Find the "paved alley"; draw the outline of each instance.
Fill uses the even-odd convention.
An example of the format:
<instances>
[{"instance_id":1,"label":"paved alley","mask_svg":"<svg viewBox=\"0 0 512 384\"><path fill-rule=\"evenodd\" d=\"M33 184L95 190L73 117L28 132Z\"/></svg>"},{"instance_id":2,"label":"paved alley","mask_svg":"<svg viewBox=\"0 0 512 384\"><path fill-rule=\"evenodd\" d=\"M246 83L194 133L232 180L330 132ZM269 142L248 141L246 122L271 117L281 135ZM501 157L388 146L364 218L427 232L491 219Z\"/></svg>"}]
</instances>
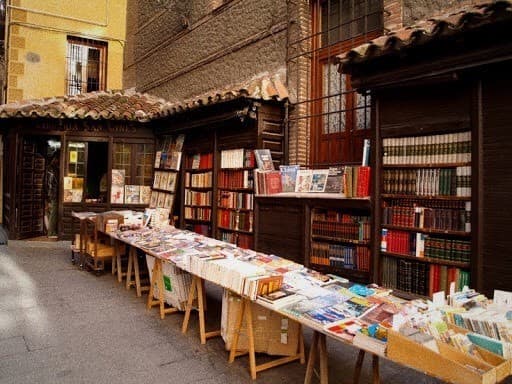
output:
<instances>
[{"instance_id":1,"label":"paved alley","mask_svg":"<svg viewBox=\"0 0 512 384\"><path fill-rule=\"evenodd\" d=\"M201 383L205 384L250 383L247 357L242 357L230 364L221 338L211 339L203 346L199 341L196 315L192 317L188 335L181 334L182 314L167 315L165 320L160 320L155 309L151 312L145 310L145 299L137 298L134 290L128 291L109 272L100 276L81 270L70 262L69 242L52 243L23 241L10 241L8 246L0 246L0 383ZM356 358L356 349L328 340L330 377L332 383L350 383ZM260 373L255 383L302 383L306 367L296 362ZM438 383L433 379L388 362L381 362L381 383ZM210 329L219 323L219 310L220 290L216 287L208 286L209 308L208 320ZM370 368L368 357L363 368L362 382L370 382ZM306 349L309 345L311 335L306 331Z\"/></svg>"}]
</instances>

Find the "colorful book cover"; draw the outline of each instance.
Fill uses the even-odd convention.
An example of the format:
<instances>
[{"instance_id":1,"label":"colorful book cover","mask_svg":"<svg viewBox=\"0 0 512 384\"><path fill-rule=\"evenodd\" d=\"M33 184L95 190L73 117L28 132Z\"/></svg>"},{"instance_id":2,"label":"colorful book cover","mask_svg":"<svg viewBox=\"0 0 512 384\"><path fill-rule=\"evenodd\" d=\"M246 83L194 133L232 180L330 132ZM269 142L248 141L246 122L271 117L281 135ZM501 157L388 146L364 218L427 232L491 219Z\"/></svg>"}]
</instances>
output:
<instances>
[{"instance_id":1,"label":"colorful book cover","mask_svg":"<svg viewBox=\"0 0 512 384\"><path fill-rule=\"evenodd\" d=\"M274 194L282 192L281 177L281 175L279 171L267 171L264 176L266 180L265 179L266 194Z\"/></svg>"},{"instance_id":2,"label":"colorful book cover","mask_svg":"<svg viewBox=\"0 0 512 384\"><path fill-rule=\"evenodd\" d=\"M138 185L125 185L125 203L128 204L136 204L140 203L140 186Z\"/></svg>"},{"instance_id":3,"label":"colorful book cover","mask_svg":"<svg viewBox=\"0 0 512 384\"><path fill-rule=\"evenodd\" d=\"M175 170L179 170L180 168L182 152L174 151L173 150L171 157L170 164L169 168Z\"/></svg>"},{"instance_id":4,"label":"colorful book cover","mask_svg":"<svg viewBox=\"0 0 512 384\"><path fill-rule=\"evenodd\" d=\"M117 186L124 187L125 183L125 170L123 169L112 169L112 186Z\"/></svg>"},{"instance_id":5,"label":"colorful book cover","mask_svg":"<svg viewBox=\"0 0 512 384\"><path fill-rule=\"evenodd\" d=\"M165 189L169 191L174 192L176 189L176 182L177 174L173 172L171 173L169 173L166 187Z\"/></svg>"},{"instance_id":6,"label":"colorful book cover","mask_svg":"<svg viewBox=\"0 0 512 384\"><path fill-rule=\"evenodd\" d=\"M297 173L296 181L295 192L309 192L311 186L312 178L312 171L310 170L301 170L299 169Z\"/></svg>"},{"instance_id":7,"label":"colorful book cover","mask_svg":"<svg viewBox=\"0 0 512 384\"><path fill-rule=\"evenodd\" d=\"M329 171L327 170L313 170L312 172L311 183L310 187L309 192L324 192L328 175Z\"/></svg>"},{"instance_id":8,"label":"colorful book cover","mask_svg":"<svg viewBox=\"0 0 512 384\"><path fill-rule=\"evenodd\" d=\"M344 193L343 186L343 181L344 167L330 167L328 171L329 171L327 178L324 192L329 193L340 193L340 194Z\"/></svg>"},{"instance_id":9,"label":"colorful book cover","mask_svg":"<svg viewBox=\"0 0 512 384\"><path fill-rule=\"evenodd\" d=\"M124 204L124 186L112 185L111 188L111 203L116 204Z\"/></svg>"},{"instance_id":10,"label":"colorful book cover","mask_svg":"<svg viewBox=\"0 0 512 384\"><path fill-rule=\"evenodd\" d=\"M151 196L151 187L149 186L142 186L144 185L140 186L140 196L139 200L141 204L150 204Z\"/></svg>"},{"instance_id":11,"label":"colorful book cover","mask_svg":"<svg viewBox=\"0 0 512 384\"><path fill-rule=\"evenodd\" d=\"M167 208L172 211L173 202L174 198L174 195L172 194L166 194L163 206L165 208Z\"/></svg>"},{"instance_id":12,"label":"colorful book cover","mask_svg":"<svg viewBox=\"0 0 512 384\"><path fill-rule=\"evenodd\" d=\"M163 172L160 177L158 187L158 189L165 190L167 189L167 185L169 176L169 173L167 172Z\"/></svg>"},{"instance_id":13,"label":"colorful book cover","mask_svg":"<svg viewBox=\"0 0 512 384\"><path fill-rule=\"evenodd\" d=\"M166 193L160 192L159 191L157 202L157 208L164 208L165 203Z\"/></svg>"},{"instance_id":14,"label":"colorful book cover","mask_svg":"<svg viewBox=\"0 0 512 384\"><path fill-rule=\"evenodd\" d=\"M275 169L273 163L270 150L268 149L255 149L254 152L255 158L257 165L258 169L263 170L273 170Z\"/></svg>"},{"instance_id":15,"label":"colorful book cover","mask_svg":"<svg viewBox=\"0 0 512 384\"><path fill-rule=\"evenodd\" d=\"M161 160L162 151L157 151L155 155L154 169L155 168L160 168L160 164Z\"/></svg>"},{"instance_id":16,"label":"colorful book cover","mask_svg":"<svg viewBox=\"0 0 512 384\"><path fill-rule=\"evenodd\" d=\"M282 165L280 166L282 189L283 192L295 192L297 173L300 168L300 165Z\"/></svg>"},{"instance_id":17,"label":"colorful book cover","mask_svg":"<svg viewBox=\"0 0 512 384\"><path fill-rule=\"evenodd\" d=\"M158 199L158 192L154 191L151 191L151 195L149 203L149 207L152 208L156 208Z\"/></svg>"}]
</instances>

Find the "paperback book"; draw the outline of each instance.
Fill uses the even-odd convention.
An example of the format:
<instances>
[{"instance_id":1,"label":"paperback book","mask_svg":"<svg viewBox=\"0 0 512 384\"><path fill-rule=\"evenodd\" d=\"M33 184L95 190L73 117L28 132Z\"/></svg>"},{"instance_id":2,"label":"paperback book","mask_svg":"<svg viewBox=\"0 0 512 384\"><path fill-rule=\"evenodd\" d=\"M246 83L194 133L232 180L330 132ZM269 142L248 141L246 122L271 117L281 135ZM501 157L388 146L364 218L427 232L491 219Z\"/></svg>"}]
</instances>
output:
<instances>
[{"instance_id":1,"label":"paperback book","mask_svg":"<svg viewBox=\"0 0 512 384\"><path fill-rule=\"evenodd\" d=\"M281 165L279 167L281 175L282 192L295 192L297 173L300 168L300 165Z\"/></svg>"}]
</instances>

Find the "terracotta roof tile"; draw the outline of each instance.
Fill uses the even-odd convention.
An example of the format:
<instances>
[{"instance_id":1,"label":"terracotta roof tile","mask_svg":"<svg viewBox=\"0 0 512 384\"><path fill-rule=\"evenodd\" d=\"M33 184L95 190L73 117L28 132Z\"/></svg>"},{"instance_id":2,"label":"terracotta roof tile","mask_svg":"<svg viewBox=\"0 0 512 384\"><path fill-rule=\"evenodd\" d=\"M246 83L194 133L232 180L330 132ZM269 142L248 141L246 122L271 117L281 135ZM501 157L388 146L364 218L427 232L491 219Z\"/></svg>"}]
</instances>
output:
<instances>
[{"instance_id":1,"label":"terracotta roof tile","mask_svg":"<svg viewBox=\"0 0 512 384\"><path fill-rule=\"evenodd\" d=\"M205 106L216 104L239 98L246 98L281 101L288 98L288 93L284 84L281 80L281 74L277 73L273 75L262 74L243 83L194 97L181 102L172 102L153 96L136 92L132 90L92 92L73 96L54 97L35 100L28 100L0 105L0 118L33 118L42 117L60 119L81 119L134 121L145 122L184 112Z\"/></svg>"},{"instance_id":2,"label":"terracotta roof tile","mask_svg":"<svg viewBox=\"0 0 512 384\"><path fill-rule=\"evenodd\" d=\"M471 6L464 7L460 10L419 22L414 25L400 29L379 37L369 42L354 48L338 56L342 71L352 65L368 61L374 58L398 52L409 47L418 46L437 39L460 33L502 20L512 20L512 0L500 0L496 1L482 0Z\"/></svg>"}]
</instances>

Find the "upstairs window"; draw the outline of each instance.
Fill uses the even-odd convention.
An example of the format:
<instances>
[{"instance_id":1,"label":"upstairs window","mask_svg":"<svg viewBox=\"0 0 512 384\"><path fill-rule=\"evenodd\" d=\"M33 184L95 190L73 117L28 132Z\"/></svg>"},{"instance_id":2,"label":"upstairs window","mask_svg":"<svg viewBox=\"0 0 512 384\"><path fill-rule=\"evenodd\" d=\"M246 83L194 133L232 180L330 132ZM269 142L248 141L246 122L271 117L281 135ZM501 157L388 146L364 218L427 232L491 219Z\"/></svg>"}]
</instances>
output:
<instances>
[{"instance_id":1,"label":"upstairs window","mask_svg":"<svg viewBox=\"0 0 512 384\"><path fill-rule=\"evenodd\" d=\"M289 76L300 82L306 66L310 84L306 87L297 85L297 89L307 89L307 91L299 92L297 106L298 115L290 118L291 123L306 125L310 133L309 150L309 165L314 166L337 165L341 163L353 163L361 161L364 138L370 138L371 116L371 95L360 95L352 88L349 76L338 73L337 56L382 34L383 28L383 0L317 0L311 2L311 34L290 44L291 52L298 52L289 56L289 67L297 69L297 74Z\"/></svg>"},{"instance_id":2,"label":"upstairs window","mask_svg":"<svg viewBox=\"0 0 512 384\"><path fill-rule=\"evenodd\" d=\"M93 40L73 37L68 37L67 56L67 94L71 95L102 90L106 89L106 69L107 43Z\"/></svg>"}]
</instances>

